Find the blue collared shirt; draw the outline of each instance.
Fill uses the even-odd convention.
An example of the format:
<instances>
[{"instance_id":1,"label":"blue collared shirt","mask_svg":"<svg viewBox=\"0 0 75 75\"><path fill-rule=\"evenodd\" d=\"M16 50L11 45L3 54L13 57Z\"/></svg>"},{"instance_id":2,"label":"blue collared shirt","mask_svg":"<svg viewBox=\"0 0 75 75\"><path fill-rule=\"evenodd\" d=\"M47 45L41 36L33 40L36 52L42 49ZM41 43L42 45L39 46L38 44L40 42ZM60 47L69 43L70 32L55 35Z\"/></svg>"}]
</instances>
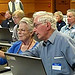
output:
<instances>
[{"instance_id":1,"label":"blue collared shirt","mask_svg":"<svg viewBox=\"0 0 75 75\"><path fill-rule=\"evenodd\" d=\"M73 72L70 66L74 63L75 63L75 44L74 40L67 36L63 36L65 35L61 33L56 30L55 30L48 40L47 44L42 41L33 49L32 50L28 50L24 53L22 54L25 55L29 55L39 57L41 58L45 68L47 75L72 75ZM69 67L68 62L70 65Z\"/></svg>"},{"instance_id":2,"label":"blue collared shirt","mask_svg":"<svg viewBox=\"0 0 75 75\"><path fill-rule=\"evenodd\" d=\"M61 28L61 32L62 32L68 35L73 39L75 40L75 25L74 25L70 28L69 29L69 25L67 25Z\"/></svg>"}]
</instances>

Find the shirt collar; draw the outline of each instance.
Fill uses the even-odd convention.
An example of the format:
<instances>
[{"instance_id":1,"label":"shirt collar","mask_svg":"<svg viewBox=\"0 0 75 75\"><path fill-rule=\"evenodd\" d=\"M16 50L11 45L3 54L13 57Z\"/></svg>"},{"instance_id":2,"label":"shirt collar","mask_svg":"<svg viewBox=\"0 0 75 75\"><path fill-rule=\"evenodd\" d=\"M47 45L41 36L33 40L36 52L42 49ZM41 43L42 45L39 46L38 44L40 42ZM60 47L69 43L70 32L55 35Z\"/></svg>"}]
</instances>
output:
<instances>
[{"instance_id":1,"label":"shirt collar","mask_svg":"<svg viewBox=\"0 0 75 75\"><path fill-rule=\"evenodd\" d=\"M46 43L44 40L43 45L46 46L46 44L53 44L56 36L58 33L58 31L56 29L52 34L47 41Z\"/></svg>"},{"instance_id":2,"label":"shirt collar","mask_svg":"<svg viewBox=\"0 0 75 75\"><path fill-rule=\"evenodd\" d=\"M75 24L71 27L73 27L74 30L75 28Z\"/></svg>"},{"instance_id":3,"label":"shirt collar","mask_svg":"<svg viewBox=\"0 0 75 75\"><path fill-rule=\"evenodd\" d=\"M71 28L71 29L75 29L75 23ZM68 24L67 26L66 24L66 29L70 29Z\"/></svg>"},{"instance_id":4,"label":"shirt collar","mask_svg":"<svg viewBox=\"0 0 75 75\"><path fill-rule=\"evenodd\" d=\"M56 36L58 32L56 29L49 38L48 40L53 44Z\"/></svg>"}]
</instances>

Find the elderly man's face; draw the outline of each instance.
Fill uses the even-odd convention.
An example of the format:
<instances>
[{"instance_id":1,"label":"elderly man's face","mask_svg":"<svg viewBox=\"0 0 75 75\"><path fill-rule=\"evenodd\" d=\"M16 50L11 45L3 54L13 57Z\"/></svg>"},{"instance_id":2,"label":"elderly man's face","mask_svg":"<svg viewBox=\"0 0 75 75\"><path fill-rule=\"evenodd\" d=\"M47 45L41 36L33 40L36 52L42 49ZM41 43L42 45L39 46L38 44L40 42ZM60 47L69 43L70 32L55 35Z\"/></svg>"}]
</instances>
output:
<instances>
[{"instance_id":1,"label":"elderly man's face","mask_svg":"<svg viewBox=\"0 0 75 75\"><path fill-rule=\"evenodd\" d=\"M38 38L38 39L43 40L47 39L46 38L47 32L47 23L44 23L38 22L38 17L37 17L35 18L34 19L34 27L33 31L34 31Z\"/></svg>"},{"instance_id":2,"label":"elderly man's face","mask_svg":"<svg viewBox=\"0 0 75 75\"><path fill-rule=\"evenodd\" d=\"M73 16L73 13L69 12L67 14L67 18L68 24L73 25L75 24L75 16Z\"/></svg>"}]
</instances>

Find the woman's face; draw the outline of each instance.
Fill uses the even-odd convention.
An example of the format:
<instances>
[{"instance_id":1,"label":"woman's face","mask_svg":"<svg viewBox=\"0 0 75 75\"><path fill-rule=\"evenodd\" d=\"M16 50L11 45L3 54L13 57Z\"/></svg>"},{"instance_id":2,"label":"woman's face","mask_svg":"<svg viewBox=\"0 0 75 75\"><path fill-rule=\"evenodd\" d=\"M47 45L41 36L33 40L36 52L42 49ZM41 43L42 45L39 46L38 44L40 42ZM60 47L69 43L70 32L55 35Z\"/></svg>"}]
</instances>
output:
<instances>
[{"instance_id":1,"label":"woman's face","mask_svg":"<svg viewBox=\"0 0 75 75\"><path fill-rule=\"evenodd\" d=\"M30 36L30 31L29 31L26 23L20 23L19 25L18 32L19 40L24 41L28 40Z\"/></svg>"},{"instance_id":2,"label":"woman's face","mask_svg":"<svg viewBox=\"0 0 75 75\"><path fill-rule=\"evenodd\" d=\"M13 15L13 20L15 24L19 24L19 21L22 19L16 15L14 17Z\"/></svg>"},{"instance_id":3,"label":"woman's face","mask_svg":"<svg viewBox=\"0 0 75 75\"><path fill-rule=\"evenodd\" d=\"M57 14L55 15L57 22L61 20L61 19L60 15Z\"/></svg>"}]
</instances>

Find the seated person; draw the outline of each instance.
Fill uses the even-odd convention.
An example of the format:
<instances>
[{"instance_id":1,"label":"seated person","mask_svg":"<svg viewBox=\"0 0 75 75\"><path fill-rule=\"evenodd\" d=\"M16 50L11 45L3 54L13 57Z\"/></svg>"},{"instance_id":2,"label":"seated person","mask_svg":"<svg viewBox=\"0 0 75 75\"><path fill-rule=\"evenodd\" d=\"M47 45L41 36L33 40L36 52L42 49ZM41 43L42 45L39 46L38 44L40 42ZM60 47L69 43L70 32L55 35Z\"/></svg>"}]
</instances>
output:
<instances>
[{"instance_id":1,"label":"seated person","mask_svg":"<svg viewBox=\"0 0 75 75\"><path fill-rule=\"evenodd\" d=\"M56 26L56 21L54 17L52 16L54 15L48 15L48 13L45 15L39 16L38 14L38 16L34 18L33 23L34 21L34 27L33 31L34 31L38 38L39 39L43 40L33 49L31 50L27 50L22 54L26 56L26 55L33 56L41 58L46 72L47 74L48 75L73 75L73 71L75 67L75 43L73 39L66 35L61 33L62 32L57 31Z\"/></svg>"},{"instance_id":2,"label":"seated person","mask_svg":"<svg viewBox=\"0 0 75 75\"><path fill-rule=\"evenodd\" d=\"M16 24L14 27L12 36L13 40L14 41L18 41L18 37L17 30L19 23L19 22L25 15L24 11L20 10L16 10L12 15L14 23Z\"/></svg>"},{"instance_id":3,"label":"seated person","mask_svg":"<svg viewBox=\"0 0 75 75\"><path fill-rule=\"evenodd\" d=\"M12 19L12 13L10 11L6 11L5 16L6 21L5 19L1 24L2 27L6 28L10 28L11 23L13 26L12 26L14 29L15 24Z\"/></svg>"},{"instance_id":4,"label":"seated person","mask_svg":"<svg viewBox=\"0 0 75 75\"><path fill-rule=\"evenodd\" d=\"M68 25L65 25L65 26L61 28L61 32L65 34L70 36L71 38L75 40L75 9L68 9L67 12L67 19Z\"/></svg>"},{"instance_id":5,"label":"seated person","mask_svg":"<svg viewBox=\"0 0 75 75\"><path fill-rule=\"evenodd\" d=\"M66 24L63 20L63 15L61 11L58 11L54 13L54 15L56 18L57 23L56 21L57 30L60 31L62 27L66 25Z\"/></svg>"},{"instance_id":6,"label":"seated person","mask_svg":"<svg viewBox=\"0 0 75 75\"><path fill-rule=\"evenodd\" d=\"M32 20L29 18L24 17L20 22L19 25L18 31L19 41L17 41L9 48L7 52L10 53L16 53L14 54L18 53L16 54L21 54L27 50L29 49L33 49L38 43L39 42L36 42L33 38L34 33L32 32L33 28ZM3 57L1 58L0 59L0 65L6 64L7 62L5 58L4 52L2 51L0 51L0 57ZM4 59L3 60L3 58L4 58Z\"/></svg>"}]
</instances>

